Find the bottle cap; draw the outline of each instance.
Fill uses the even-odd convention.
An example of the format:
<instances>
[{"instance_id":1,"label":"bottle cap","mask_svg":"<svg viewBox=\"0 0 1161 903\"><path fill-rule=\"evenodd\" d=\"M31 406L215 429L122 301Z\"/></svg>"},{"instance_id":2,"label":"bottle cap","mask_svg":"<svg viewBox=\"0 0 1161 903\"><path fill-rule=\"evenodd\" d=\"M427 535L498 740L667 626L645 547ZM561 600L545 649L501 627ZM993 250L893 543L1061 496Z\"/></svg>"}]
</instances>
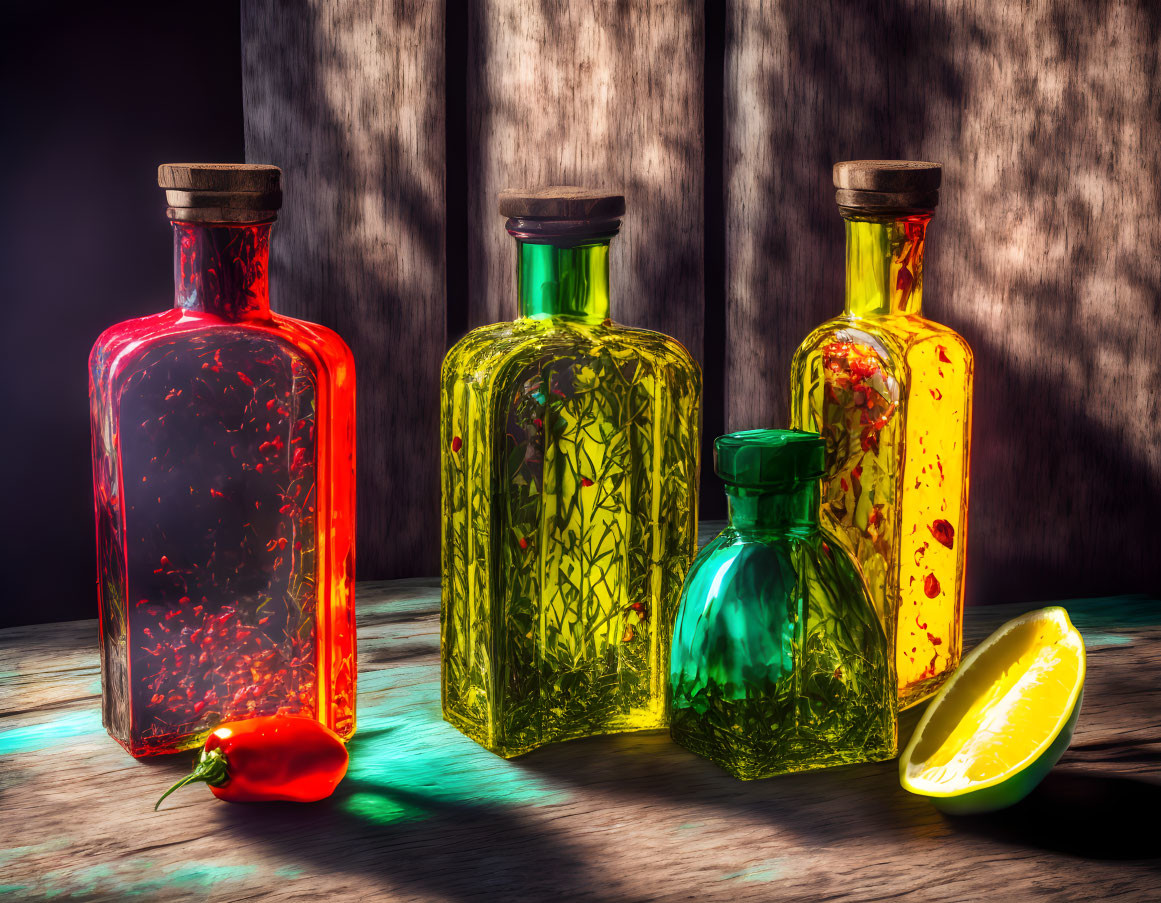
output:
<instances>
[{"instance_id":1,"label":"bottle cap","mask_svg":"<svg viewBox=\"0 0 1161 903\"><path fill-rule=\"evenodd\" d=\"M534 189L506 189L499 194L499 212L508 218L507 228L510 234L523 241L534 243L580 243L586 240L609 238L617 233L626 209L625 199L622 193L571 186L554 186Z\"/></svg>"},{"instance_id":2,"label":"bottle cap","mask_svg":"<svg viewBox=\"0 0 1161 903\"><path fill-rule=\"evenodd\" d=\"M745 488L777 490L790 490L818 480L825 470L825 442L818 433L780 429L759 429L736 432L719 437L715 441L715 473L727 484Z\"/></svg>"},{"instance_id":3,"label":"bottle cap","mask_svg":"<svg viewBox=\"0 0 1161 903\"><path fill-rule=\"evenodd\" d=\"M939 204L942 164L920 161L890 160L861 160L836 163L833 168L833 181L836 188L836 201L840 207L858 211L890 213L914 211L930 211Z\"/></svg>"},{"instance_id":4,"label":"bottle cap","mask_svg":"<svg viewBox=\"0 0 1161 903\"><path fill-rule=\"evenodd\" d=\"M277 166L261 164L170 163L158 167L158 185L166 190L169 219L197 222L245 223L266 222L275 219L282 202L281 171Z\"/></svg>"}]
</instances>

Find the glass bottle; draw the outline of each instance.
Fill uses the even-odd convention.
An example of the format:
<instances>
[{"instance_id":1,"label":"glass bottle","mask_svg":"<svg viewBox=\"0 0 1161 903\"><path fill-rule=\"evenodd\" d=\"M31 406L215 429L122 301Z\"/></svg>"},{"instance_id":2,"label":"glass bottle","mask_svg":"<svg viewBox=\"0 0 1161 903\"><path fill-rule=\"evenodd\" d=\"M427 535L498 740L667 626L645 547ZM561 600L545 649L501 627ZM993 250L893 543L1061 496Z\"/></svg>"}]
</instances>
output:
<instances>
[{"instance_id":1,"label":"glass bottle","mask_svg":"<svg viewBox=\"0 0 1161 903\"><path fill-rule=\"evenodd\" d=\"M609 319L609 249L624 212L624 197L565 188L501 194L500 209L517 244L519 319L475 329L450 350L442 368L442 704L445 719L491 751L509 758L546 743L597 734L661 727L666 723L666 671L672 625L681 583L696 550L700 369L685 349L666 335L624 327Z\"/></svg>"},{"instance_id":2,"label":"glass bottle","mask_svg":"<svg viewBox=\"0 0 1161 903\"><path fill-rule=\"evenodd\" d=\"M673 740L744 780L843 764L890 759L897 751L897 695L890 644L851 556L831 533L819 526L819 496L825 445L817 434L785 430L750 430L719 437L715 443L715 471L726 485L729 525L700 552L685 581L673 642L671 668Z\"/></svg>"},{"instance_id":3,"label":"glass bottle","mask_svg":"<svg viewBox=\"0 0 1161 903\"><path fill-rule=\"evenodd\" d=\"M347 738L355 730L354 535L354 365L348 347L329 329L272 313L269 302L268 267L270 230L281 202L280 171L272 166L173 164L159 167L159 183L167 192L174 237L175 303L169 311L121 322L98 337L89 361L104 722L111 735L135 756L162 754L199 745L208 731L225 720L283 712L313 716Z\"/></svg>"},{"instance_id":4,"label":"glass bottle","mask_svg":"<svg viewBox=\"0 0 1161 903\"><path fill-rule=\"evenodd\" d=\"M821 432L827 442L827 468L823 479L822 512L859 560L872 597L884 617L895 621L897 671L902 705L910 705L934 693L961 660L973 359L969 345L955 332L922 316L923 257L926 228L938 202L940 165L905 161L859 161L836 164L834 171L837 199L846 229L846 300L844 313L816 328L802 343L792 360L792 426Z\"/></svg>"}]
</instances>

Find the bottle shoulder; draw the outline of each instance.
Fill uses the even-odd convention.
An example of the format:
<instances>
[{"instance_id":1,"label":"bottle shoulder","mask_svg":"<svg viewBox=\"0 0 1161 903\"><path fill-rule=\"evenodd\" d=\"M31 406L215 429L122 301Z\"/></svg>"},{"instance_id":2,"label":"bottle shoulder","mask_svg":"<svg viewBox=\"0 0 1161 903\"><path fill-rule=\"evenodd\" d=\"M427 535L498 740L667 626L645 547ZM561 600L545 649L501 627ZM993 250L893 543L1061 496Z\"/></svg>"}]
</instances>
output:
<instances>
[{"instance_id":1,"label":"bottle shoulder","mask_svg":"<svg viewBox=\"0 0 1161 903\"><path fill-rule=\"evenodd\" d=\"M824 322L809 333L799 346L794 355L794 367L801 367L813 354L844 354L853 350L859 354L876 357L897 377L905 376L906 364L913 351L919 346L944 345L950 355L953 349L970 364L974 356L967 342L951 328L920 316L895 316L875 318L863 318L841 315Z\"/></svg>"},{"instance_id":2,"label":"bottle shoulder","mask_svg":"<svg viewBox=\"0 0 1161 903\"><path fill-rule=\"evenodd\" d=\"M287 342L310 359L338 385L353 388L355 376L355 361L349 346L337 332L321 324L273 313L270 320L259 324L265 332Z\"/></svg>"},{"instance_id":3,"label":"bottle shoulder","mask_svg":"<svg viewBox=\"0 0 1161 903\"><path fill-rule=\"evenodd\" d=\"M670 370L700 385L700 367L680 342L664 334L625 326L608 320L598 324L577 323L558 318L528 318L475 328L453 346L443 361L443 380L469 378L480 379L508 368L520 372L527 366L546 359L569 359L607 357L617 360L634 360L649 364L652 370Z\"/></svg>"},{"instance_id":4,"label":"bottle shoulder","mask_svg":"<svg viewBox=\"0 0 1161 903\"><path fill-rule=\"evenodd\" d=\"M748 595L763 595L762 588L803 586L809 589L816 582L834 586L843 598L867 597L858 575L858 566L839 540L821 528L809 532L752 530L728 526L698 554L686 580L687 594L692 596L711 595L722 590Z\"/></svg>"},{"instance_id":5,"label":"bottle shoulder","mask_svg":"<svg viewBox=\"0 0 1161 903\"><path fill-rule=\"evenodd\" d=\"M658 363L665 363L696 372L700 375L700 367L689 351L679 340L667 334L652 330L620 324L614 321L605 321L603 337L604 341L611 343L615 342L645 354L654 356Z\"/></svg>"},{"instance_id":6,"label":"bottle shoulder","mask_svg":"<svg viewBox=\"0 0 1161 903\"><path fill-rule=\"evenodd\" d=\"M278 313L272 312L270 320L253 325L263 326L294 340L298 344L315 347L330 357L349 360L353 359L353 355L344 339L335 330L318 323L299 319Z\"/></svg>"},{"instance_id":7,"label":"bottle shoulder","mask_svg":"<svg viewBox=\"0 0 1161 903\"><path fill-rule=\"evenodd\" d=\"M243 335L258 355L263 345L289 351L302 360L302 366L318 371L322 378L353 382L353 358L349 348L337 334L325 327L277 314L262 320L228 321L214 315L175 309L122 322L107 329L99 336L90 353L90 372L94 383L116 385L138 370L138 364L158 348L194 342L204 347L206 355L212 355L215 346L237 341ZM214 366L211 359L206 366Z\"/></svg>"},{"instance_id":8,"label":"bottle shoulder","mask_svg":"<svg viewBox=\"0 0 1161 903\"><path fill-rule=\"evenodd\" d=\"M804 371L821 357L823 365L830 365L832 369L847 370L853 361L873 362L873 366L891 379L898 380L905 378L908 343L905 337L885 327L880 320L859 318L841 315L824 322L809 333L799 346L792 359L792 370L796 384L807 375Z\"/></svg>"},{"instance_id":9,"label":"bottle shoulder","mask_svg":"<svg viewBox=\"0 0 1161 903\"><path fill-rule=\"evenodd\" d=\"M930 320L921 320L909 336L908 351L918 346L934 344L944 346L950 354L953 349L970 364L974 359L974 354L968 342L952 328Z\"/></svg>"}]
</instances>

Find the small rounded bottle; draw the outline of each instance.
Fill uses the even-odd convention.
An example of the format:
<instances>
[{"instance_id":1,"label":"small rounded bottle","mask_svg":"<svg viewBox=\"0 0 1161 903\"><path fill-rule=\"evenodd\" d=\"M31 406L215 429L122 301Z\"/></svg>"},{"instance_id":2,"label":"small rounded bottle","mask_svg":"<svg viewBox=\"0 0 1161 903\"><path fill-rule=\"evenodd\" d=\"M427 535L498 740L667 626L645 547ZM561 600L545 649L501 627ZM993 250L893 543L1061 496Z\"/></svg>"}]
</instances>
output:
<instances>
[{"instance_id":1,"label":"small rounded bottle","mask_svg":"<svg viewBox=\"0 0 1161 903\"><path fill-rule=\"evenodd\" d=\"M819 480L824 468L824 443L817 434L788 430L751 430L719 437L715 443L715 471L725 484L730 524L700 552L685 581L671 652L672 739L742 779L892 758L897 753L897 689L888 639L850 554L819 522Z\"/></svg>"},{"instance_id":2,"label":"small rounded bottle","mask_svg":"<svg viewBox=\"0 0 1161 903\"><path fill-rule=\"evenodd\" d=\"M165 164L158 170L173 227L175 296L172 309L116 324L99 337L90 354L90 399L102 658L103 721L111 735L135 756L162 754L200 745L208 732L223 721L281 712L314 717L347 739L355 730L354 538L355 380L353 357L344 342L327 328L280 315L270 310L268 271L270 234L281 201L280 170L273 166L221 164Z\"/></svg>"}]
</instances>

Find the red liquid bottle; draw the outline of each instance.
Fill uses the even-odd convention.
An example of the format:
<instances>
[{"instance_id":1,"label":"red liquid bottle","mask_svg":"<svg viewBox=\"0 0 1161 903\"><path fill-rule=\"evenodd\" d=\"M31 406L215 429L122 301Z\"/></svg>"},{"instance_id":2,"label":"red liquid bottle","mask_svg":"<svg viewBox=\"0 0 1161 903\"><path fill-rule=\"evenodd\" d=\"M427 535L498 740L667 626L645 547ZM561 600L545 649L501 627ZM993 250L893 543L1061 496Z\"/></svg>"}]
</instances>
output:
<instances>
[{"instance_id":1,"label":"red liquid bottle","mask_svg":"<svg viewBox=\"0 0 1161 903\"><path fill-rule=\"evenodd\" d=\"M280 171L274 166L169 164L159 168L159 184L166 189L175 242L175 302L172 310L120 323L101 334L90 355L90 391L102 658L103 720L111 735L134 756L163 754L200 745L217 723L256 715L292 713L314 717L347 739L355 730L354 519L354 363L346 343L325 327L280 316L269 309L269 234L281 202Z\"/></svg>"}]
</instances>

